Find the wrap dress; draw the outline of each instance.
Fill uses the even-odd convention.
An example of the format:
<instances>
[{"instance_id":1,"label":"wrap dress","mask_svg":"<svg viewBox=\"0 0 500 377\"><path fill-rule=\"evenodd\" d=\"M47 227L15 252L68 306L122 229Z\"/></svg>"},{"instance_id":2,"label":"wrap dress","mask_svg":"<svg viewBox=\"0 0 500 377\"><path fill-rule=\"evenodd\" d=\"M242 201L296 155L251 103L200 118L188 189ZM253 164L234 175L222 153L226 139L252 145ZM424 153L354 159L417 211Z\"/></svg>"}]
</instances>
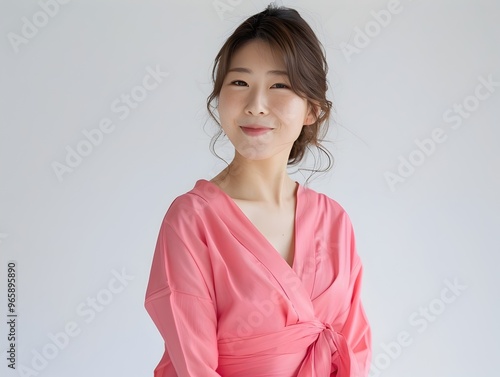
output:
<instances>
[{"instance_id":1,"label":"wrap dress","mask_svg":"<svg viewBox=\"0 0 500 377\"><path fill-rule=\"evenodd\" d=\"M361 300L362 264L356 249L352 224L345 210L330 197L297 183L295 223L295 251L292 267L285 260L229 196L211 181L199 179L190 191L175 198L163 218L154 252L144 305L164 340L165 351L154 372L154 377L211 377L215 376L238 377L367 377L371 358L371 331Z\"/></svg>"}]
</instances>

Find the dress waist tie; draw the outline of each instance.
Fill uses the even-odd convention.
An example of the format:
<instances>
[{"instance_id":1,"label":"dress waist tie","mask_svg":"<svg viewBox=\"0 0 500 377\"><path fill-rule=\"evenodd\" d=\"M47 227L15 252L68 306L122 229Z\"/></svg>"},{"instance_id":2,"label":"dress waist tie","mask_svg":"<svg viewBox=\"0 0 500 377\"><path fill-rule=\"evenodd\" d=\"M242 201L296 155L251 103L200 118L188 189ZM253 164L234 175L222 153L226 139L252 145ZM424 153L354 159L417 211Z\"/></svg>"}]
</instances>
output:
<instances>
[{"instance_id":1,"label":"dress waist tie","mask_svg":"<svg viewBox=\"0 0 500 377\"><path fill-rule=\"evenodd\" d=\"M297 354L307 349L306 355L299 367L297 377L331 377L361 377L358 370L354 355L343 335L332 328L330 324L325 324L316 320L289 325L276 332L223 340L219 340L219 357L222 364L228 363L234 365L240 361L245 364L254 358L258 361L259 357L266 358L274 355Z\"/></svg>"}]
</instances>

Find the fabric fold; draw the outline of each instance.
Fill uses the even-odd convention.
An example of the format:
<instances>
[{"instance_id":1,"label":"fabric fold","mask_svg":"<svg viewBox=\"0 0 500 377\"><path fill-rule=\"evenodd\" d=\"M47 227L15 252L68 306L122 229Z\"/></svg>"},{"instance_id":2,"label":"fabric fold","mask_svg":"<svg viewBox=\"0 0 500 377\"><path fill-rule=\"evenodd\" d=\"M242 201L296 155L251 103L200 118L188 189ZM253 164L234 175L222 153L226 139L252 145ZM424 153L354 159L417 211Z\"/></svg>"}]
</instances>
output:
<instances>
[{"instance_id":1,"label":"fabric fold","mask_svg":"<svg viewBox=\"0 0 500 377\"><path fill-rule=\"evenodd\" d=\"M306 349L308 350L298 370L296 377L326 376L343 377L357 377L361 374L356 369L356 363L354 355L343 335L332 328L330 324L314 320L288 326L277 332L256 335L244 338L227 339L219 341L219 365L223 367L225 372L231 372L231 368L241 363L242 365L264 363L270 358L288 354L295 355Z\"/></svg>"}]
</instances>

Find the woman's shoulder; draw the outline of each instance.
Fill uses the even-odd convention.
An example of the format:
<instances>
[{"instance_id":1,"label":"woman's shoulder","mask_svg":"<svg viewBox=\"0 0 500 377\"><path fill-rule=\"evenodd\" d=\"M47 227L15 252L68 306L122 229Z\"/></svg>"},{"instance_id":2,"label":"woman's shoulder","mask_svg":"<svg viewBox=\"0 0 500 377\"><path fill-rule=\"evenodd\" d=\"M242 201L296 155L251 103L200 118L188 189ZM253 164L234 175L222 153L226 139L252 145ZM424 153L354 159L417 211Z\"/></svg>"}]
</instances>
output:
<instances>
[{"instance_id":1,"label":"woman's shoulder","mask_svg":"<svg viewBox=\"0 0 500 377\"><path fill-rule=\"evenodd\" d=\"M302 185L301 188L303 193L305 205L309 208L316 210L320 213L326 213L330 215L337 216L344 216L348 218L347 212L343 205L342 205L334 198L332 194L327 193L311 188L311 187Z\"/></svg>"},{"instance_id":2,"label":"woman's shoulder","mask_svg":"<svg viewBox=\"0 0 500 377\"><path fill-rule=\"evenodd\" d=\"M193 187L187 191L175 197L168 208L163 221L172 224L180 222L194 222L198 219L202 218L208 207L212 205L216 201L220 199L220 193L212 183L204 179L200 179L195 182Z\"/></svg>"}]
</instances>

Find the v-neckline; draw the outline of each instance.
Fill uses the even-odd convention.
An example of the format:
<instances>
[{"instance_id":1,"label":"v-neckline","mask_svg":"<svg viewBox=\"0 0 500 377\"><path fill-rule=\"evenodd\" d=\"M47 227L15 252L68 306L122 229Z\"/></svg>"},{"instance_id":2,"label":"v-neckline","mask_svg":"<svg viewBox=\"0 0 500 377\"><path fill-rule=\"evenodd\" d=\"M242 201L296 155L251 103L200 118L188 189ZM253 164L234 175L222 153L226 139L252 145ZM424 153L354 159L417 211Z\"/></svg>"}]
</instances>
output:
<instances>
[{"instance_id":1,"label":"v-neckline","mask_svg":"<svg viewBox=\"0 0 500 377\"><path fill-rule=\"evenodd\" d=\"M302 185L296 181L295 200L294 222L293 231L293 255L292 264L290 265L281 254L264 235L236 203L233 198L229 196L226 192L213 182L205 179L199 179L215 187L226 199L230 204L234 210L238 212L245 223L249 227L254 231L263 242L267 244L269 248L273 250L280 260L282 260L289 269L295 271L298 249L299 251L298 233L298 220L300 216L301 203L300 198L302 191Z\"/></svg>"}]
</instances>

